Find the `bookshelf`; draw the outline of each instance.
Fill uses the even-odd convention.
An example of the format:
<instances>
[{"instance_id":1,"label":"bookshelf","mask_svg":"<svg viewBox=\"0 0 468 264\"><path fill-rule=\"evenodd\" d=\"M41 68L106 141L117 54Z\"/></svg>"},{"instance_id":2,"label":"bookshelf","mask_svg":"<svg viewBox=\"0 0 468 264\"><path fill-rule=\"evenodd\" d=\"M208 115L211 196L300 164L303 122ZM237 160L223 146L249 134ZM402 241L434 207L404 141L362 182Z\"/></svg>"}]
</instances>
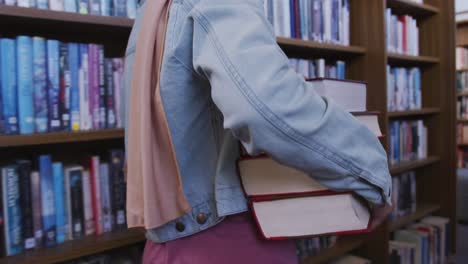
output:
<instances>
[{"instance_id":1,"label":"bookshelf","mask_svg":"<svg viewBox=\"0 0 468 264\"><path fill-rule=\"evenodd\" d=\"M302 264L322 263L349 252L356 252L370 259L374 263L388 263L388 243L391 231L404 226L431 213L435 213L451 218L452 245L455 245L456 200L455 155L455 125L457 121L453 114L455 91L446 87L455 87L454 46L454 1L425 0L425 4L417 4L404 0L350 0L351 22L351 46L346 46L283 38L276 39L280 46L289 57L312 59L319 58L344 60L347 64L346 76L350 79L366 81L368 85L367 95L368 109L382 112L379 121L382 131L388 133L390 121L404 119L423 119L428 127L429 141L429 155L427 159L408 162L391 167L392 175L412 170L417 170L418 198L418 209L415 213L392 222L388 221L368 235L343 237L339 239L336 245L302 261ZM125 18L94 16L7 6L0 5L0 32L7 37L21 34L36 35L67 41L83 41L103 44L110 56L123 56L124 51L133 21ZM33 154L48 148L57 151L66 148L76 151L98 150L108 146L123 146L123 131L118 129L100 131L69 133L56 133L25 136L0 136L0 147L3 151L0 156L4 158L27 152ZM40 249L12 257L0 258L0 263L46 263L61 262L96 253L145 241L143 234L134 230L87 237L81 240L70 241L53 248ZM422 71L423 108L419 110L399 112L387 112L386 69L387 64L394 66L419 66ZM390 53L386 53L385 32L385 7L390 7L398 14L408 14L417 18L420 31L420 57ZM382 144L388 149L388 140Z\"/></svg>"}]
</instances>

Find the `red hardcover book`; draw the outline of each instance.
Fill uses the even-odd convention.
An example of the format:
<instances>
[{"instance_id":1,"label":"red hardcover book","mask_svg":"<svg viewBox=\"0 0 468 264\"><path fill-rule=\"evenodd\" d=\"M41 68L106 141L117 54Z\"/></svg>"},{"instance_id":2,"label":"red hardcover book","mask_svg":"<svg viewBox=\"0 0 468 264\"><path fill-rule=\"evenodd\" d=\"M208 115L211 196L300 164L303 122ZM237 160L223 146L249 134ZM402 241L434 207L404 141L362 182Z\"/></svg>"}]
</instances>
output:
<instances>
[{"instance_id":1,"label":"red hardcover book","mask_svg":"<svg viewBox=\"0 0 468 264\"><path fill-rule=\"evenodd\" d=\"M399 16L399 21L402 22L403 26L402 38L403 40L403 51L406 53L408 51L407 38L407 17L405 16Z\"/></svg>"},{"instance_id":2,"label":"red hardcover book","mask_svg":"<svg viewBox=\"0 0 468 264\"><path fill-rule=\"evenodd\" d=\"M276 240L292 238L316 236L328 234L342 235L368 232L371 215L366 204L349 192L336 192L328 189L320 184L308 175L295 169L280 164L265 155L258 157L244 158L238 161L238 168L245 194L249 198L251 209L257 225L264 238L268 240Z\"/></svg>"},{"instance_id":3,"label":"red hardcover book","mask_svg":"<svg viewBox=\"0 0 468 264\"><path fill-rule=\"evenodd\" d=\"M102 218L101 204L100 193L99 160L99 156L92 156L89 163L90 165L90 177L91 185L92 205L94 220L95 231L98 235L103 233Z\"/></svg>"}]
</instances>

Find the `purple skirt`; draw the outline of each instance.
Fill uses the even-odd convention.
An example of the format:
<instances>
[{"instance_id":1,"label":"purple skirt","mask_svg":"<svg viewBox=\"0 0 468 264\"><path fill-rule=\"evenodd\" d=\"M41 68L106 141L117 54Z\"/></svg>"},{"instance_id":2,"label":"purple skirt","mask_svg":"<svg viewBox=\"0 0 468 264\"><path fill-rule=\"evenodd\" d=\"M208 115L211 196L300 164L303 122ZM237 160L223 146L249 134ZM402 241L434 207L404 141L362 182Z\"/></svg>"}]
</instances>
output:
<instances>
[{"instance_id":1,"label":"purple skirt","mask_svg":"<svg viewBox=\"0 0 468 264\"><path fill-rule=\"evenodd\" d=\"M273 264L294 264L298 263L295 246L292 240L278 241L266 241L259 235L250 214L245 213L227 217L223 222L207 230L192 236L161 244L156 244L150 241L147 241L144 252L143 259L144 264L239 264L260 264L264 263Z\"/></svg>"}]
</instances>

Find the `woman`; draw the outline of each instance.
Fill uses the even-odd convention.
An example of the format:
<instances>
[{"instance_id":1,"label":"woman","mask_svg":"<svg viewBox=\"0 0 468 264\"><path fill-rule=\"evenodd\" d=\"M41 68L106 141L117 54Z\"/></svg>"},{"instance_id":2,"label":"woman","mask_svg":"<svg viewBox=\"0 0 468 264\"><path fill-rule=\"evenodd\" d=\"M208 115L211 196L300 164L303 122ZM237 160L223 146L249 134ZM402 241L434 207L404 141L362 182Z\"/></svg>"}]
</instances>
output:
<instances>
[{"instance_id":1,"label":"woman","mask_svg":"<svg viewBox=\"0 0 468 264\"><path fill-rule=\"evenodd\" d=\"M280 263L297 263L292 241L266 242L259 237L247 212L247 204L236 173L236 161L239 157L239 141L251 156L264 151L280 162L314 175L319 182L332 189L353 191L367 200L374 210L374 227L389 213L391 184L385 151L373 133L332 102L317 95L311 85L289 68L287 58L277 45L273 30L264 16L263 0L143 0L139 5L138 15L126 50L125 89L127 93L126 136L128 174L127 179L127 219L130 227L146 227L148 240L144 255L144 263Z\"/></svg>"}]
</instances>

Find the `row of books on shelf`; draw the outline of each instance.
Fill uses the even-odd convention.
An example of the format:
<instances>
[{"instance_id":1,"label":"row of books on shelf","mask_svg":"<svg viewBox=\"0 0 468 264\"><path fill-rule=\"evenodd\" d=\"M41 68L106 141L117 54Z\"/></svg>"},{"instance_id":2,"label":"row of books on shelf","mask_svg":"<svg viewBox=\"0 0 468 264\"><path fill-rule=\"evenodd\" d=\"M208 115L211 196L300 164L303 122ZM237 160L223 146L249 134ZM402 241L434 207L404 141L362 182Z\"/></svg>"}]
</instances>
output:
<instances>
[{"instance_id":1,"label":"row of books on shelf","mask_svg":"<svg viewBox=\"0 0 468 264\"><path fill-rule=\"evenodd\" d=\"M104 58L104 46L95 44L71 43L66 43L39 37L19 36L15 39L4 38L0 39L0 89L1 93L0 108L0 132L6 134L26 134L65 131L74 131L122 127L120 102L123 73L123 58Z\"/></svg>"},{"instance_id":2,"label":"row of books on shelf","mask_svg":"<svg viewBox=\"0 0 468 264\"><path fill-rule=\"evenodd\" d=\"M447 218L435 216L429 216L422 219L420 222L412 224L404 229L398 230L393 233L393 240L389 241L389 264L419 264L442 263L446 263L450 250L449 219Z\"/></svg>"},{"instance_id":3,"label":"row of books on shelf","mask_svg":"<svg viewBox=\"0 0 468 264\"><path fill-rule=\"evenodd\" d=\"M324 78L341 79L345 79L346 69L346 64L344 61L326 62L325 59L308 60L304 59L300 59L290 58L289 61L290 66L305 77L308 78Z\"/></svg>"},{"instance_id":4,"label":"row of books on shelf","mask_svg":"<svg viewBox=\"0 0 468 264\"><path fill-rule=\"evenodd\" d=\"M464 71L460 72L457 72L456 77L456 89L458 93L464 92L468 91L468 71Z\"/></svg>"},{"instance_id":5,"label":"row of books on shelf","mask_svg":"<svg viewBox=\"0 0 468 264\"><path fill-rule=\"evenodd\" d=\"M460 123L458 123L457 126L457 144L463 144L468 143L468 124Z\"/></svg>"},{"instance_id":6,"label":"row of books on shelf","mask_svg":"<svg viewBox=\"0 0 468 264\"><path fill-rule=\"evenodd\" d=\"M335 245L337 240L337 236L321 236L319 237L314 237L310 238L298 239L295 241L296 245L296 249L297 255L301 260L310 257L318 255L322 251Z\"/></svg>"},{"instance_id":7,"label":"row of books on shelf","mask_svg":"<svg viewBox=\"0 0 468 264\"><path fill-rule=\"evenodd\" d=\"M389 8L386 9L386 37L387 50L388 52L399 53L417 56L419 55L419 29L417 24L417 20L407 15L399 16L392 14L392 10Z\"/></svg>"},{"instance_id":8,"label":"row of books on shelf","mask_svg":"<svg viewBox=\"0 0 468 264\"><path fill-rule=\"evenodd\" d=\"M418 109L422 108L421 73L421 69L415 67L411 68L393 67L387 64L387 95L388 111L401 111Z\"/></svg>"},{"instance_id":9,"label":"row of books on shelf","mask_svg":"<svg viewBox=\"0 0 468 264\"><path fill-rule=\"evenodd\" d=\"M468 117L468 101L467 97L463 96L464 97L459 97L457 98L456 109L456 113L457 119L467 119Z\"/></svg>"},{"instance_id":10,"label":"row of books on shelf","mask_svg":"<svg viewBox=\"0 0 468 264\"><path fill-rule=\"evenodd\" d=\"M269 22L274 26L275 36L323 42L346 45L350 45L350 13L349 0L284 0L280 1L274 0L265 0L264 5L265 13Z\"/></svg>"},{"instance_id":11,"label":"row of books on shelf","mask_svg":"<svg viewBox=\"0 0 468 264\"><path fill-rule=\"evenodd\" d=\"M0 0L0 4L30 8L47 9L55 11L61 11L85 14L108 16L113 16L135 18L137 6L137 0Z\"/></svg>"},{"instance_id":12,"label":"row of books on shelf","mask_svg":"<svg viewBox=\"0 0 468 264\"><path fill-rule=\"evenodd\" d=\"M457 47L456 50L456 69L458 70L468 68L468 48L464 47Z\"/></svg>"},{"instance_id":13,"label":"row of books on shelf","mask_svg":"<svg viewBox=\"0 0 468 264\"><path fill-rule=\"evenodd\" d=\"M35 161L25 160L20 160L2 167L1 173L2 211L1 232L2 255L12 256L24 251L42 247L51 247L69 240L79 239L84 236L103 233L126 228L125 206L125 185L123 172L124 154L122 150L115 149L109 151L106 157L101 159L98 155L85 158L81 165L65 164L61 162L53 161L51 155L41 155Z\"/></svg>"},{"instance_id":14,"label":"row of books on shelf","mask_svg":"<svg viewBox=\"0 0 468 264\"><path fill-rule=\"evenodd\" d=\"M459 147L457 150L457 167L460 168L468 168L468 149L467 149L463 147Z\"/></svg>"},{"instance_id":15,"label":"row of books on shelf","mask_svg":"<svg viewBox=\"0 0 468 264\"><path fill-rule=\"evenodd\" d=\"M389 126L390 128L390 164L398 164L405 161L415 160L427 158L427 127L424 125L423 120L418 120L414 121L392 121Z\"/></svg>"},{"instance_id":16,"label":"row of books on shelf","mask_svg":"<svg viewBox=\"0 0 468 264\"><path fill-rule=\"evenodd\" d=\"M404 216L409 215L415 212L417 207L417 199L416 192L417 194L416 183L416 175L415 171L411 171L392 177L392 195L394 204L394 208L390 216L390 220L394 220Z\"/></svg>"}]
</instances>

